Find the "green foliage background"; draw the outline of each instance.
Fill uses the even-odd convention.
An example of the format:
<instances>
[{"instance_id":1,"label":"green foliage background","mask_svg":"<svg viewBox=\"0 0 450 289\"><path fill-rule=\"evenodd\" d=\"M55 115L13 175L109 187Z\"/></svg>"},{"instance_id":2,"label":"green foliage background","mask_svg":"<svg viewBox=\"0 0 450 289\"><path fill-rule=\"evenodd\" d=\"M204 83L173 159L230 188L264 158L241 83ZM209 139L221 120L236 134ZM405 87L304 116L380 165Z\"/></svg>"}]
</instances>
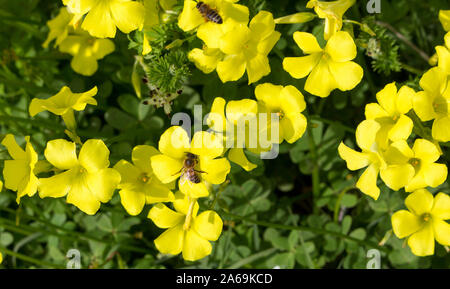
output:
<instances>
[{"instance_id":1,"label":"green foliage background","mask_svg":"<svg viewBox=\"0 0 450 289\"><path fill-rule=\"evenodd\" d=\"M295 144L283 144L278 159L261 161L249 156L259 167L250 173L233 164L227 185L214 187L210 197L200 200L203 210L213 205L224 221L224 230L211 255L197 262L186 262L179 256L172 257L159 254L152 241L163 231L146 218L150 205L137 217L127 215L116 192L111 202L103 205L95 216L89 216L60 199L23 198L19 207L15 201L15 193L4 189L0 194L0 248L5 258L0 268L57 268L66 266L68 249L75 248L81 251L82 268L272 268L277 265L283 268L366 268L368 249L380 249L382 268L449 268L450 256L442 245L437 245L435 257L417 258L404 243L392 234L390 218L393 212L404 207L405 191L393 192L380 183L382 194L376 203L353 187L359 175L349 171L337 153L337 146L342 140L354 144L354 129L364 117L364 105L375 101L375 93L392 81L418 88L418 78L430 66L416 51L395 36L389 28L395 29L429 56L435 54L434 47L443 43L444 32L438 20L439 9L450 9L448 0L381 0L382 14L371 15L366 12L366 0L357 0L356 4L345 14L345 18L367 23L378 35L374 38L361 31L359 27L346 24L343 29L353 32L359 46L357 61L364 69L364 79L352 92L335 91L326 100L310 95L303 90L305 79L296 80L283 70L281 63L284 57L302 55L291 37L296 30L312 32L320 38L323 34L323 23L320 19L304 24L276 26L283 35L270 55L271 74L258 82L296 86L307 98L308 132ZM54 115L42 113L31 120L26 109L33 97L48 98L66 84L75 92L85 91L98 85L98 107L89 106L77 116L80 138L102 138L111 150L111 165L122 159L129 159L133 146L141 144L157 145L160 135L170 124L170 119L161 108L145 105L136 97L132 82L133 70L135 79L141 79L143 71L136 68L135 61L142 39L140 32L131 33L130 37L120 33L115 39L116 51L99 62L99 70L91 77L80 76L70 69L70 56L41 46L48 33L46 22L57 14L62 1L26 0L0 0L0 130L1 138L7 133L22 136L30 135L35 148L41 156L48 140L65 137L63 123ZM144 60L151 65L149 78L158 79L167 90L183 89L183 93L172 103L173 112L192 112L193 104L204 104L204 113L208 112L214 98L220 96L228 100L254 97L254 84L248 87L246 78L222 85L215 72L206 76L185 59L185 54L190 48L201 46L198 40L186 41L170 51L164 48L176 39L188 37L173 25L163 23L154 32L153 52ZM262 9L272 12L275 18L305 10L306 0L242 0L241 4L249 6L252 16ZM167 79L165 69L175 69L177 79ZM9 159L6 150L2 147L0 159ZM449 161L448 147L443 147L445 162ZM436 190L449 192L448 182ZM379 47L368 46L371 38ZM148 94L143 85L143 95Z\"/></svg>"}]
</instances>

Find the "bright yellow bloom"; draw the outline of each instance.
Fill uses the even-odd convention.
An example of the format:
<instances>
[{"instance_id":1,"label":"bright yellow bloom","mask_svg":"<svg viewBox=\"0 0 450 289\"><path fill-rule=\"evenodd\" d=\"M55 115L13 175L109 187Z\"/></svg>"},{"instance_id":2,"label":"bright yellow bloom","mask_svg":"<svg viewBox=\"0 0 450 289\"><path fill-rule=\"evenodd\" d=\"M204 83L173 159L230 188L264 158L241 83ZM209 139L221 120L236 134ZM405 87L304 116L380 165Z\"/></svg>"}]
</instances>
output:
<instances>
[{"instance_id":1,"label":"bright yellow bloom","mask_svg":"<svg viewBox=\"0 0 450 289\"><path fill-rule=\"evenodd\" d=\"M371 103L366 105L365 110L365 115L367 119L375 119L381 126L379 133L378 142L382 148L387 148L389 141L406 140L411 134L413 127L413 122L408 116L404 115L412 109L412 101L416 92L411 88L404 86L397 92L397 88L394 82L387 85L375 95L379 103Z\"/></svg>"},{"instance_id":2,"label":"bright yellow bloom","mask_svg":"<svg viewBox=\"0 0 450 289\"><path fill-rule=\"evenodd\" d=\"M206 74L210 73L216 69L219 62L222 61L225 55L219 48L212 48L204 47L203 49L195 48L188 53L188 57L190 61L194 62L195 66Z\"/></svg>"},{"instance_id":3,"label":"bright yellow bloom","mask_svg":"<svg viewBox=\"0 0 450 289\"><path fill-rule=\"evenodd\" d=\"M450 246L450 224L444 221L450 219L450 197L443 193L439 193L434 197L428 190L422 189L412 193L406 198L405 203L408 210L401 210L394 213L391 218L393 231L398 238L403 238L408 237L407 241L412 253L418 256L434 255L435 240L439 243L445 246Z\"/></svg>"},{"instance_id":4,"label":"bright yellow bloom","mask_svg":"<svg viewBox=\"0 0 450 289\"><path fill-rule=\"evenodd\" d=\"M109 168L109 151L102 140L92 139L85 142L81 148L78 158L76 152L76 144L62 139L48 141L44 154L47 160L55 167L60 170L65 171L48 178L40 178L39 193L40 198L49 197L57 198L67 196L67 202L74 205L87 214L92 215L96 213L100 207L100 202L106 203L110 200L115 190L121 179L121 175L114 168Z\"/></svg>"},{"instance_id":5,"label":"bright yellow bloom","mask_svg":"<svg viewBox=\"0 0 450 289\"><path fill-rule=\"evenodd\" d=\"M327 97L331 91L337 88L342 91L352 90L361 80L363 75L363 70L357 63L350 61L357 56L356 46L351 35L344 31L339 31L330 37L324 49L320 47L314 35L306 32L294 32L294 39L297 44L307 56L299 57L286 57L283 61L283 67L293 78L303 78L309 75L305 84L305 90L312 94L322 97Z\"/></svg>"},{"instance_id":6,"label":"bright yellow bloom","mask_svg":"<svg viewBox=\"0 0 450 289\"><path fill-rule=\"evenodd\" d=\"M363 193L368 195L377 200L379 196L380 192L379 188L377 186L377 180L380 169L385 167L385 163L379 150L376 141L376 136L381 127L379 123L374 120L365 120L359 124L356 130L356 141L358 145L362 150L362 152L358 152L348 147L342 142L339 144L338 151L341 158L346 161L348 169L353 170L358 170L367 166L367 168L357 182L356 187L360 189Z\"/></svg>"},{"instance_id":7,"label":"bright yellow bloom","mask_svg":"<svg viewBox=\"0 0 450 289\"><path fill-rule=\"evenodd\" d=\"M41 99L33 98L30 104L29 108L29 112L32 117L41 112L46 110L51 112L54 114L62 116L63 119L69 129L72 129L76 127L76 122L74 116L74 110L80 111L85 109L86 104L97 105L97 101L92 97L97 94L97 86L86 92L82 93L73 93L68 86L64 86L57 94L47 99Z\"/></svg>"},{"instance_id":8,"label":"bright yellow bloom","mask_svg":"<svg viewBox=\"0 0 450 289\"><path fill-rule=\"evenodd\" d=\"M98 70L98 61L115 50L114 42L108 39L98 39L90 36L88 33L78 30L78 34L68 36L59 44L59 50L64 53L67 53L73 56L71 63L71 66L74 71L85 76L91 76Z\"/></svg>"},{"instance_id":9,"label":"bright yellow bloom","mask_svg":"<svg viewBox=\"0 0 450 289\"><path fill-rule=\"evenodd\" d=\"M38 161L38 156L30 142L30 136L25 137L26 145L24 150L17 144L13 134L7 134L1 144L6 147L10 155L14 159L10 160L5 160L4 165L3 174L6 188L17 192L16 202L20 204L20 198L26 195L31 197L36 193L39 182L37 177L35 175L35 167Z\"/></svg>"},{"instance_id":10,"label":"bright yellow bloom","mask_svg":"<svg viewBox=\"0 0 450 289\"><path fill-rule=\"evenodd\" d=\"M87 14L83 21L81 28L88 31L92 36L102 38L114 38L116 33L116 27L124 33L129 33L134 30L141 28L144 22L145 10L144 6L140 2L128 0L63 0L64 5L66 5L71 13L80 14Z\"/></svg>"},{"instance_id":11,"label":"bright yellow bloom","mask_svg":"<svg viewBox=\"0 0 450 289\"><path fill-rule=\"evenodd\" d=\"M132 160L134 164L124 160L119 161L114 167L121 175L121 182L118 187L122 205L130 215L139 215L146 204L161 202L173 201L174 197L168 186L163 184L155 177L152 169L150 160L152 156L160 154L154 147L146 145L139 145L134 148L132 152Z\"/></svg>"},{"instance_id":12,"label":"bright yellow bloom","mask_svg":"<svg viewBox=\"0 0 450 289\"><path fill-rule=\"evenodd\" d=\"M2 253L0 251L0 265L2 263L3 259Z\"/></svg>"},{"instance_id":13,"label":"bright yellow bloom","mask_svg":"<svg viewBox=\"0 0 450 289\"><path fill-rule=\"evenodd\" d=\"M194 198L193 200L177 192L176 199L173 204L176 211L173 211L163 204L157 204L149 212L148 216L158 227L168 229L154 240L156 248L162 253L175 255L182 253L183 259L190 261L194 261L203 258L211 253L212 249L210 241L214 241L218 239L222 231L223 223L221 219L217 213L211 210L205 211L197 216L199 206Z\"/></svg>"},{"instance_id":14,"label":"bright yellow bloom","mask_svg":"<svg viewBox=\"0 0 450 289\"><path fill-rule=\"evenodd\" d=\"M440 67L446 74L450 74L450 32L449 32L444 36L445 46L436 46L436 51L438 59L438 67Z\"/></svg>"},{"instance_id":15,"label":"bright yellow bloom","mask_svg":"<svg viewBox=\"0 0 450 289\"><path fill-rule=\"evenodd\" d=\"M270 113L276 113L279 118L279 143L285 140L289 143L293 143L299 139L305 132L307 124L307 120L301 112L306 108L306 103L301 92L291 85L285 86L275 85L268 83L258 85L255 89L255 95L260 105L260 113L268 113L267 119L270 123Z\"/></svg>"},{"instance_id":16,"label":"bright yellow bloom","mask_svg":"<svg viewBox=\"0 0 450 289\"><path fill-rule=\"evenodd\" d=\"M450 31L450 10L440 10L439 13L439 19L445 31Z\"/></svg>"},{"instance_id":17,"label":"bright yellow bloom","mask_svg":"<svg viewBox=\"0 0 450 289\"><path fill-rule=\"evenodd\" d=\"M436 140L442 142L446 142L450 141L450 78L441 67L434 67L427 71L422 77L420 81L420 86L425 90L417 92L413 100L413 109L422 121L434 120L432 127L432 137Z\"/></svg>"},{"instance_id":18,"label":"bright yellow bloom","mask_svg":"<svg viewBox=\"0 0 450 289\"><path fill-rule=\"evenodd\" d=\"M250 128L254 132L253 137L259 137L256 133L257 127L256 119L258 110L258 106L256 101L249 99L245 99L234 101L229 101L227 105L225 99L220 97L216 97L211 108L211 112L208 116L207 122L211 129L219 136L223 138L227 148L229 148L228 157L229 160L239 165L247 171L250 171L257 167L257 166L248 160L243 150L250 142L249 137L253 134L249 132ZM255 125L253 127L248 123L253 121ZM257 143L257 139L252 141Z\"/></svg>"},{"instance_id":19,"label":"bright yellow bloom","mask_svg":"<svg viewBox=\"0 0 450 289\"><path fill-rule=\"evenodd\" d=\"M143 48L142 55L145 55L151 52L152 49L150 44L149 39L146 34L147 31L151 31L151 30L155 25L159 24L159 5L158 0L144 0L143 4L145 8L145 15L143 27L144 34L143 39Z\"/></svg>"},{"instance_id":20,"label":"bright yellow bloom","mask_svg":"<svg viewBox=\"0 0 450 289\"><path fill-rule=\"evenodd\" d=\"M207 132L196 132L193 137L190 144L188 134L182 127L176 126L172 126L162 134L159 143L159 150L162 154L151 156L151 164L154 174L159 178L161 182L167 184L179 178L179 190L190 197L197 198L209 196L209 192L207 187L208 183L215 184L220 184L224 182L230 170L230 164L226 158L219 158L224 151L222 140L216 136ZM194 169L196 174L201 181L197 183L190 180L184 165L188 157L188 152L196 157Z\"/></svg>"},{"instance_id":21,"label":"bright yellow bloom","mask_svg":"<svg viewBox=\"0 0 450 289\"><path fill-rule=\"evenodd\" d=\"M185 0L183 9L179 17L178 22L179 27L184 31L188 31L199 27L199 29L203 29L204 25L208 31L210 29L217 30L221 24L214 23L205 19L196 7L198 1L189 0ZM247 23L249 19L249 11L247 7L243 5L235 4L239 0L204 0L203 3L207 5L212 9L216 10L224 22L228 19L232 19L238 22Z\"/></svg>"},{"instance_id":22,"label":"bright yellow bloom","mask_svg":"<svg viewBox=\"0 0 450 289\"><path fill-rule=\"evenodd\" d=\"M429 141L424 139L417 139L411 149L405 140L397 141L391 144L389 148L384 153L384 158L388 166L381 170L380 174L383 180L388 186L394 190L398 190L405 186L405 191L410 192L427 187L436 187L444 182L447 177L447 168L445 164L434 163L439 159L440 154L436 145Z\"/></svg>"},{"instance_id":23,"label":"bright yellow bloom","mask_svg":"<svg viewBox=\"0 0 450 289\"><path fill-rule=\"evenodd\" d=\"M355 2L355 0L348 0L326 1L322 1L310 0L306 5L307 8L314 8L314 10L320 18L325 19L324 37L326 41L337 32L341 30L343 23L342 19L343 15Z\"/></svg>"},{"instance_id":24,"label":"bright yellow bloom","mask_svg":"<svg viewBox=\"0 0 450 289\"><path fill-rule=\"evenodd\" d=\"M55 46L59 45L68 35L71 27L69 25L73 19L74 15L69 13L65 7L60 8L59 14L54 18L48 21L47 25L49 28L49 33L43 45L44 48L48 47L50 42L56 39Z\"/></svg>"}]
</instances>

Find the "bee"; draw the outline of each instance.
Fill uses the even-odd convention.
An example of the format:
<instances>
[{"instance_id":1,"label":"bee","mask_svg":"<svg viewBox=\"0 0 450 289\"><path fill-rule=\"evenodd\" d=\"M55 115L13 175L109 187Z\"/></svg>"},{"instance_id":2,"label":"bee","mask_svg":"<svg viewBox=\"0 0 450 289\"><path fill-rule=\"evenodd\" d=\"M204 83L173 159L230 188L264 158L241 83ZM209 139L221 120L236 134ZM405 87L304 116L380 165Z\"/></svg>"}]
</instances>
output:
<instances>
[{"instance_id":1,"label":"bee","mask_svg":"<svg viewBox=\"0 0 450 289\"><path fill-rule=\"evenodd\" d=\"M201 182L201 179L198 173L205 173L204 171L196 170L195 171L195 167L198 163L198 159L197 155L190 153L186 153L186 157L183 163L183 168L181 169L182 173L181 177L188 180L192 183L197 184Z\"/></svg>"},{"instance_id":2,"label":"bee","mask_svg":"<svg viewBox=\"0 0 450 289\"><path fill-rule=\"evenodd\" d=\"M222 18L217 11L217 10L210 8L211 7L207 4L201 1L197 3L196 7L200 14L204 17L206 21L210 21L217 24L222 24L223 22Z\"/></svg>"}]
</instances>

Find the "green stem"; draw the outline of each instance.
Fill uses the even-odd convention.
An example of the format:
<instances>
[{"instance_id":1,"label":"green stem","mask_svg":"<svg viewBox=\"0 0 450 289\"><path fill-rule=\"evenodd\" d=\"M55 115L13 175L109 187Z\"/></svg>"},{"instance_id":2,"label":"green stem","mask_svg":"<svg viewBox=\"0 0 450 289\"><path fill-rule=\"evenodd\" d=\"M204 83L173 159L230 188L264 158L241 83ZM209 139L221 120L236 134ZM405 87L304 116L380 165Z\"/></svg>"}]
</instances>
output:
<instances>
[{"instance_id":1,"label":"green stem","mask_svg":"<svg viewBox=\"0 0 450 289\"><path fill-rule=\"evenodd\" d=\"M403 63L401 63L402 68L407 71L415 74L419 75L419 76L423 74L423 71L422 71L418 69Z\"/></svg>"},{"instance_id":2,"label":"green stem","mask_svg":"<svg viewBox=\"0 0 450 289\"><path fill-rule=\"evenodd\" d=\"M269 248L269 249L256 253L238 261L227 268L225 269L236 269L240 268L245 265L249 264L259 259L269 256L278 250L277 248Z\"/></svg>"},{"instance_id":3,"label":"green stem","mask_svg":"<svg viewBox=\"0 0 450 289\"><path fill-rule=\"evenodd\" d=\"M373 242L364 240L357 239L355 238L338 232L330 231L321 228L317 228L302 226L297 226L285 225L273 223L262 221L253 220L245 217L222 211L221 214L230 217L234 219L238 219L242 221L246 221L254 224L266 227L288 230L307 231L312 232L318 234L326 235L330 235L358 243L359 245L371 247L380 249L381 251L388 252L388 248L384 247L381 247L377 244Z\"/></svg>"},{"instance_id":4,"label":"green stem","mask_svg":"<svg viewBox=\"0 0 450 289\"><path fill-rule=\"evenodd\" d=\"M312 160L313 160L312 179L313 199L318 198L320 194L320 170L318 162L317 147L314 141L314 138L312 133L311 122L307 124L307 132L308 136L309 146L311 153ZM317 214L318 210L317 206L313 206L313 212Z\"/></svg>"},{"instance_id":5,"label":"green stem","mask_svg":"<svg viewBox=\"0 0 450 289\"><path fill-rule=\"evenodd\" d=\"M28 262L41 266L45 268L61 269L65 269L65 266L54 264L44 261L33 258L16 252L9 250L6 248L2 246L0 246L0 251L6 254L22 260Z\"/></svg>"},{"instance_id":6,"label":"green stem","mask_svg":"<svg viewBox=\"0 0 450 289\"><path fill-rule=\"evenodd\" d=\"M337 121L333 120L326 119L318 115L314 115L310 116L311 121L312 120L315 120L331 125L339 126L340 127L346 131L350 133L355 134L356 130L353 128L343 124Z\"/></svg>"},{"instance_id":7,"label":"green stem","mask_svg":"<svg viewBox=\"0 0 450 289\"><path fill-rule=\"evenodd\" d=\"M346 193L350 190L354 188L353 186L345 188L340 194L339 193L338 199L335 205L334 212L334 221L337 222L338 222L338 219L340 206L342 199Z\"/></svg>"}]
</instances>

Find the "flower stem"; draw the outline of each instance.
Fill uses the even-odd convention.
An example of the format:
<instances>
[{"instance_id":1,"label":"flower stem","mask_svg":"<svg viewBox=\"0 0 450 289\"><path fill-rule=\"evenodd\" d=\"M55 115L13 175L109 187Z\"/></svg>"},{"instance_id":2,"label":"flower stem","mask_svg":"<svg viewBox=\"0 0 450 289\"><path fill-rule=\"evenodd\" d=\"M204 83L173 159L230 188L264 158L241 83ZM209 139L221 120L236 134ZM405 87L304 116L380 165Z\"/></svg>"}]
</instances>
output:
<instances>
[{"instance_id":1,"label":"flower stem","mask_svg":"<svg viewBox=\"0 0 450 289\"><path fill-rule=\"evenodd\" d=\"M38 265L45 268L62 269L66 268L63 265L55 264L33 258L16 252L10 250L2 246L0 246L0 251L6 254L14 257L18 259Z\"/></svg>"}]
</instances>

